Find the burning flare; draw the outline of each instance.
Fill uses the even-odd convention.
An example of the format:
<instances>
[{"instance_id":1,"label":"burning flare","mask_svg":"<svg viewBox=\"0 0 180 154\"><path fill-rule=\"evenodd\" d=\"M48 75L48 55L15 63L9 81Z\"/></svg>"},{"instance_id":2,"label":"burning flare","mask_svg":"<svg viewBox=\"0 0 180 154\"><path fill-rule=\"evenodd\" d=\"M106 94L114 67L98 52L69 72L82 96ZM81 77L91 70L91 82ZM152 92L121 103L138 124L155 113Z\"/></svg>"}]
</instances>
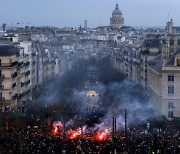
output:
<instances>
[{"instance_id":1,"label":"burning flare","mask_svg":"<svg viewBox=\"0 0 180 154\"><path fill-rule=\"evenodd\" d=\"M60 122L55 122L53 125L53 129L52 133L55 135L59 133L63 126L61 122L59 121Z\"/></svg>"},{"instance_id":2,"label":"burning flare","mask_svg":"<svg viewBox=\"0 0 180 154\"><path fill-rule=\"evenodd\" d=\"M110 136L111 132L109 129L106 129L103 131L98 132L95 136L95 140L101 141L110 140Z\"/></svg>"}]
</instances>

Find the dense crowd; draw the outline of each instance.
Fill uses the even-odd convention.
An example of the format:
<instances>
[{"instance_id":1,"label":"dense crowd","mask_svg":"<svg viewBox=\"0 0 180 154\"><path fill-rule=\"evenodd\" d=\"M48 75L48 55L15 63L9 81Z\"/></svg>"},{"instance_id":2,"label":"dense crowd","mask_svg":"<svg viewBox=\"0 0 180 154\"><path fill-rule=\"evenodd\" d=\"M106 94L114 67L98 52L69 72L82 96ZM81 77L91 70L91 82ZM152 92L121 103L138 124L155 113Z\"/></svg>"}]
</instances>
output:
<instances>
[{"instance_id":1,"label":"dense crowd","mask_svg":"<svg viewBox=\"0 0 180 154\"><path fill-rule=\"evenodd\" d=\"M43 124L41 121L39 126L29 126L24 129L11 129L1 132L0 137L0 153L3 154L59 154L63 153L70 154L82 153L83 152L86 154L96 153L107 154L113 153L114 149L116 149L117 153L142 154L148 154L157 153L161 154L168 153L176 154L180 153L180 136L179 132L174 136L170 136L166 133L155 131L148 132L135 130L129 131L127 137L116 135L117 137L112 140L92 140L87 138L83 139L80 138L72 140L73 139L64 138L60 135L53 135L51 131L47 131Z\"/></svg>"}]
</instances>

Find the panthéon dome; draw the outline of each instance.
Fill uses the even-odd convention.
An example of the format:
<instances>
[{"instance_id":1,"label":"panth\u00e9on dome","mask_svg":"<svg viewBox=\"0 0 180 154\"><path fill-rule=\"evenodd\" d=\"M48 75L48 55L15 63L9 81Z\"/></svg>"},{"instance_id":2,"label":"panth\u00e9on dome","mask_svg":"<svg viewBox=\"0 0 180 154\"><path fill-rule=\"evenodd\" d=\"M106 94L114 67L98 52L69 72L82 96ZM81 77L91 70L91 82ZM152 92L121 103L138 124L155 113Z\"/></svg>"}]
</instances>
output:
<instances>
[{"instance_id":1,"label":"panth\u00e9on dome","mask_svg":"<svg viewBox=\"0 0 180 154\"><path fill-rule=\"evenodd\" d=\"M124 26L124 18L123 18L121 10L120 11L119 7L117 3L115 9L112 13L112 17L110 19L110 26L116 28L120 28Z\"/></svg>"}]
</instances>

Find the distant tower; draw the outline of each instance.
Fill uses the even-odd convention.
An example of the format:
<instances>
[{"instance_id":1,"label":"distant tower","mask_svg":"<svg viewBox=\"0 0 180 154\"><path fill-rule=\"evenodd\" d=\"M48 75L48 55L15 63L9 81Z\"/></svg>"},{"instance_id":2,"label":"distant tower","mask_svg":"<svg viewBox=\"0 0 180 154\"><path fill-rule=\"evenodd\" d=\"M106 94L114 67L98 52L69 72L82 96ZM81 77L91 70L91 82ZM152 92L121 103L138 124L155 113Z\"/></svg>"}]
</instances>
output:
<instances>
[{"instance_id":1,"label":"distant tower","mask_svg":"<svg viewBox=\"0 0 180 154\"><path fill-rule=\"evenodd\" d=\"M173 34L173 20L171 18L171 20L167 22L166 27L166 32L169 34Z\"/></svg>"},{"instance_id":2,"label":"distant tower","mask_svg":"<svg viewBox=\"0 0 180 154\"><path fill-rule=\"evenodd\" d=\"M118 4L116 4L116 7L112 14L112 17L110 19L110 25L111 27L122 28L120 27L124 26L124 19L122 15L122 13L118 6Z\"/></svg>"},{"instance_id":3,"label":"distant tower","mask_svg":"<svg viewBox=\"0 0 180 154\"><path fill-rule=\"evenodd\" d=\"M5 23L2 24L3 32L5 33L6 32L6 28L7 24Z\"/></svg>"},{"instance_id":4,"label":"distant tower","mask_svg":"<svg viewBox=\"0 0 180 154\"><path fill-rule=\"evenodd\" d=\"M87 20L84 20L84 28L87 29Z\"/></svg>"}]
</instances>

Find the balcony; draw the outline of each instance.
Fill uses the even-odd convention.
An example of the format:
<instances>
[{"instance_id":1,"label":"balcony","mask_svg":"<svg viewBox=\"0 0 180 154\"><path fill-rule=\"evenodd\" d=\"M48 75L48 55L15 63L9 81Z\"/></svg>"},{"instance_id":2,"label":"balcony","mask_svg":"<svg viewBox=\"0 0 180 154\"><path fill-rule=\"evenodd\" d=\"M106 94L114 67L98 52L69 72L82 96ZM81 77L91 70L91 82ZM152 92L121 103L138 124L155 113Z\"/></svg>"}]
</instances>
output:
<instances>
[{"instance_id":1,"label":"balcony","mask_svg":"<svg viewBox=\"0 0 180 154\"><path fill-rule=\"evenodd\" d=\"M16 94L12 96L13 101L14 100L18 98L18 94Z\"/></svg>"},{"instance_id":2,"label":"balcony","mask_svg":"<svg viewBox=\"0 0 180 154\"><path fill-rule=\"evenodd\" d=\"M25 82L21 82L21 87L25 86L29 84L30 84L30 80L29 80Z\"/></svg>"},{"instance_id":3,"label":"balcony","mask_svg":"<svg viewBox=\"0 0 180 154\"><path fill-rule=\"evenodd\" d=\"M23 62L19 62L17 66L19 67L23 66Z\"/></svg>"},{"instance_id":4,"label":"balcony","mask_svg":"<svg viewBox=\"0 0 180 154\"><path fill-rule=\"evenodd\" d=\"M11 85L12 88L16 87L17 84L15 83Z\"/></svg>"},{"instance_id":5,"label":"balcony","mask_svg":"<svg viewBox=\"0 0 180 154\"><path fill-rule=\"evenodd\" d=\"M25 82L21 82L21 86L22 88L25 84Z\"/></svg>"},{"instance_id":6,"label":"balcony","mask_svg":"<svg viewBox=\"0 0 180 154\"><path fill-rule=\"evenodd\" d=\"M26 73L25 71L25 76L26 76L30 75L30 71L29 69Z\"/></svg>"},{"instance_id":7,"label":"balcony","mask_svg":"<svg viewBox=\"0 0 180 154\"><path fill-rule=\"evenodd\" d=\"M11 75L13 78L17 76L17 72L12 73Z\"/></svg>"},{"instance_id":8,"label":"balcony","mask_svg":"<svg viewBox=\"0 0 180 154\"><path fill-rule=\"evenodd\" d=\"M0 63L0 67L2 68L6 68L13 67L18 65L18 61L16 61L12 63Z\"/></svg>"},{"instance_id":9,"label":"balcony","mask_svg":"<svg viewBox=\"0 0 180 154\"><path fill-rule=\"evenodd\" d=\"M25 64L24 62L24 66L29 66L30 64L30 62L26 62Z\"/></svg>"}]
</instances>

